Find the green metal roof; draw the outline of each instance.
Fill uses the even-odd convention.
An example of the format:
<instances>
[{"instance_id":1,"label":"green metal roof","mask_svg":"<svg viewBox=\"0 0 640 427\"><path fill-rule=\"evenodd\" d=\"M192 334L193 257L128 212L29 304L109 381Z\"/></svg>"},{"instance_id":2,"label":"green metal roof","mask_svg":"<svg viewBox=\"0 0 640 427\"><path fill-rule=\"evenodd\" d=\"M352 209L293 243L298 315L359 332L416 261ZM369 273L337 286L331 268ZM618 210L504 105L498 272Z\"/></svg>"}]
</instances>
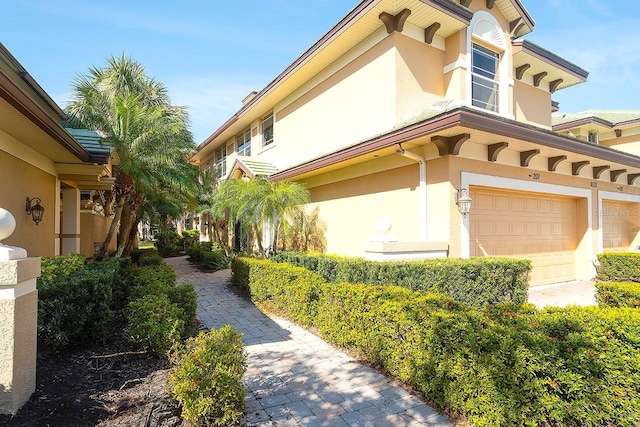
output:
<instances>
[{"instance_id":1,"label":"green metal roof","mask_svg":"<svg viewBox=\"0 0 640 427\"><path fill-rule=\"evenodd\" d=\"M591 119L604 125L612 127L629 122L640 121L640 110L587 110L587 111L576 113L554 113L552 116L552 122L553 126L569 124L575 122L582 122ZM582 123L576 123L577 126Z\"/></svg>"},{"instance_id":2,"label":"green metal roof","mask_svg":"<svg viewBox=\"0 0 640 427\"><path fill-rule=\"evenodd\" d=\"M77 140L89 153L93 154L108 155L111 151L111 147L105 143L97 132L86 129L81 129L65 128L67 132Z\"/></svg>"}]
</instances>

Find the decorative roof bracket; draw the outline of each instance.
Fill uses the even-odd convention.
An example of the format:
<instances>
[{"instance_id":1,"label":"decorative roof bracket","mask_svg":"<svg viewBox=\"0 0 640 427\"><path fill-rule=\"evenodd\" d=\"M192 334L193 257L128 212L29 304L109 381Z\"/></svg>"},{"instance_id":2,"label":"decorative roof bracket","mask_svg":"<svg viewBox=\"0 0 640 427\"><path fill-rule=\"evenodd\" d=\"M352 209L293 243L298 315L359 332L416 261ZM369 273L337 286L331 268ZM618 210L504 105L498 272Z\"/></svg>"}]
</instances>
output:
<instances>
[{"instance_id":1,"label":"decorative roof bracket","mask_svg":"<svg viewBox=\"0 0 640 427\"><path fill-rule=\"evenodd\" d=\"M488 148L488 161L495 162L497 161L497 158L500 152L507 148L509 144L506 142L500 142L498 143L489 145Z\"/></svg>"},{"instance_id":2,"label":"decorative roof bracket","mask_svg":"<svg viewBox=\"0 0 640 427\"><path fill-rule=\"evenodd\" d=\"M439 136L441 135L432 137L431 141L437 146L440 156L453 155L458 155L463 144L470 139L470 134L466 133L450 137Z\"/></svg>"},{"instance_id":3,"label":"decorative roof bracket","mask_svg":"<svg viewBox=\"0 0 640 427\"><path fill-rule=\"evenodd\" d=\"M535 149L533 150L532 150L520 152L520 161L521 167L528 167L530 162L535 156L540 154L540 150L539 149Z\"/></svg>"},{"instance_id":4,"label":"decorative roof bracket","mask_svg":"<svg viewBox=\"0 0 640 427\"><path fill-rule=\"evenodd\" d=\"M379 19L386 25L386 29L389 34L395 31L402 32L405 23L407 19L411 13L411 10L406 8L395 16L383 11L379 16Z\"/></svg>"},{"instance_id":5,"label":"decorative roof bracket","mask_svg":"<svg viewBox=\"0 0 640 427\"><path fill-rule=\"evenodd\" d=\"M551 172L556 171L557 168L559 164L563 161L567 159L567 155L562 155L560 156L550 157L548 160L548 170Z\"/></svg>"}]
</instances>

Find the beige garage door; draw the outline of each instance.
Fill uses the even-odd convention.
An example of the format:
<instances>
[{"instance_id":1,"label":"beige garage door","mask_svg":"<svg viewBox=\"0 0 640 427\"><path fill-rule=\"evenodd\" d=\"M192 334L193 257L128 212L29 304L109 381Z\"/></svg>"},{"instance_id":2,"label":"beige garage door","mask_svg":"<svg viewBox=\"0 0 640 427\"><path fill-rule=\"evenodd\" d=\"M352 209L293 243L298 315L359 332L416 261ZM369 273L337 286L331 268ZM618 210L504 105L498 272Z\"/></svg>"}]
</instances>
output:
<instances>
[{"instance_id":1,"label":"beige garage door","mask_svg":"<svg viewBox=\"0 0 640 427\"><path fill-rule=\"evenodd\" d=\"M537 193L520 192L480 187L471 187L470 195L473 201L470 216L470 242L471 256L503 256L528 258L532 260L533 268L530 282L531 286L575 280L576 276L575 259L576 239L576 199Z\"/></svg>"},{"instance_id":2,"label":"beige garage door","mask_svg":"<svg viewBox=\"0 0 640 427\"><path fill-rule=\"evenodd\" d=\"M638 231L638 205L635 203L612 201L603 201L602 208L603 230L603 245L604 251L628 251Z\"/></svg>"}]
</instances>

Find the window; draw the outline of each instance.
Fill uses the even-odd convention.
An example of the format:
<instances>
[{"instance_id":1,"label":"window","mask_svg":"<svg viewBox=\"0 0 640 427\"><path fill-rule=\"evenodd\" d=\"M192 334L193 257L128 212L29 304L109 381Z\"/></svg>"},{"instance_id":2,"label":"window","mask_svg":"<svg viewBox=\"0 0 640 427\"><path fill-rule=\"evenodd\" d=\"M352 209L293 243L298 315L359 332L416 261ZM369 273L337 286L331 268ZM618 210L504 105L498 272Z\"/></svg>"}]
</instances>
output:
<instances>
[{"instance_id":1,"label":"window","mask_svg":"<svg viewBox=\"0 0 640 427\"><path fill-rule=\"evenodd\" d=\"M215 176L219 179L226 177L227 170L226 159L226 146L222 146L215 151L213 168L215 172Z\"/></svg>"},{"instance_id":2,"label":"window","mask_svg":"<svg viewBox=\"0 0 640 427\"><path fill-rule=\"evenodd\" d=\"M272 144L274 140L273 125L273 113L262 119L261 125L263 138L263 147Z\"/></svg>"},{"instance_id":3,"label":"window","mask_svg":"<svg viewBox=\"0 0 640 427\"><path fill-rule=\"evenodd\" d=\"M241 134L237 136L238 154L240 156L251 156L251 133L249 128Z\"/></svg>"},{"instance_id":4,"label":"window","mask_svg":"<svg viewBox=\"0 0 640 427\"><path fill-rule=\"evenodd\" d=\"M499 112L499 84L498 67L500 56L499 54L474 43L472 45L472 105L487 110L495 112Z\"/></svg>"},{"instance_id":5,"label":"window","mask_svg":"<svg viewBox=\"0 0 640 427\"><path fill-rule=\"evenodd\" d=\"M599 133L598 131L588 132L588 141L597 144L599 144Z\"/></svg>"}]
</instances>

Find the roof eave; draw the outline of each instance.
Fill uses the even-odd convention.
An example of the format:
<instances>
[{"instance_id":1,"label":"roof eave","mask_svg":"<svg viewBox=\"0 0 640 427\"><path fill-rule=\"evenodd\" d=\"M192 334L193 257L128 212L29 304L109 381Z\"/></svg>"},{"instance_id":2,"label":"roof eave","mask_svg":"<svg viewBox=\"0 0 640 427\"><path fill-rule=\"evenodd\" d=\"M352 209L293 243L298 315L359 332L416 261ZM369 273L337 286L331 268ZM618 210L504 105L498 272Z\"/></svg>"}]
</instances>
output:
<instances>
[{"instance_id":1,"label":"roof eave","mask_svg":"<svg viewBox=\"0 0 640 427\"><path fill-rule=\"evenodd\" d=\"M4 71L0 70L0 96L37 126L51 137L64 148L80 160L84 162L89 162L91 158L90 153L83 148L69 133L36 102L17 85Z\"/></svg>"},{"instance_id":2,"label":"roof eave","mask_svg":"<svg viewBox=\"0 0 640 427\"><path fill-rule=\"evenodd\" d=\"M456 109L394 131L389 132L334 153L278 172L270 176L271 180L278 181L288 179L328 166L423 136L459 126L492 133L526 141L534 141L541 145L581 155L600 158L604 160L636 167L640 162L640 157L574 138L558 134L548 130L522 124L514 121L483 113L467 107L461 107Z\"/></svg>"},{"instance_id":3,"label":"roof eave","mask_svg":"<svg viewBox=\"0 0 640 427\"><path fill-rule=\"evenodd\" d=\"M513 47L520 47L523 52L533 56L541 60L549 63L563 70L564 71L573 75L584 82L588 77L589 71L545 49L540 46L525 39L513 41Z\"/></svg>"}]
</instances>

